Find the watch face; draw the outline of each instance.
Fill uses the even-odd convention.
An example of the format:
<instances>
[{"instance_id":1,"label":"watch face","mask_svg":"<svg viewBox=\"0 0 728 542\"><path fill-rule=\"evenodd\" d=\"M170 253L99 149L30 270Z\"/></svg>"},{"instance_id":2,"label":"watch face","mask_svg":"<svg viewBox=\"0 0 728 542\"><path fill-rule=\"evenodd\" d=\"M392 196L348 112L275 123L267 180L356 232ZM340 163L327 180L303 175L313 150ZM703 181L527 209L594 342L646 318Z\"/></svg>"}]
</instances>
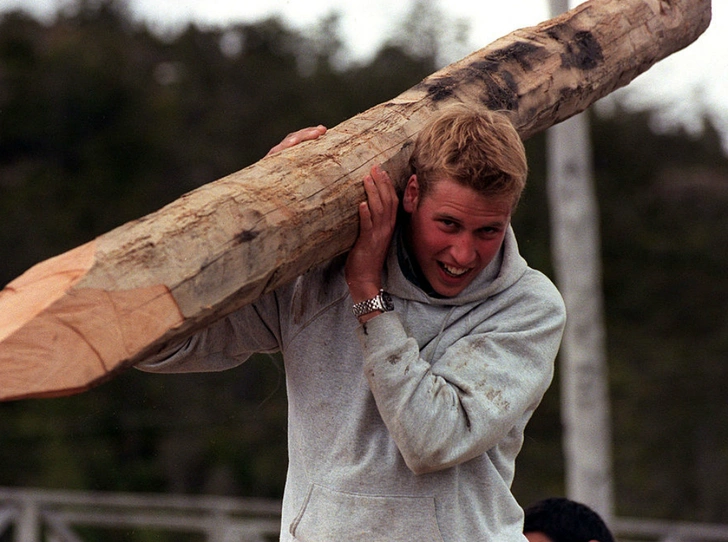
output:
<instances>
[{"instance_id":1,"label":"watch face","mask_svg":"<svg viewBox=\"0 0 728 542\"><path fill-rule=\"evenodd\" d=\"M385 311L390 311L394 310L394 307L392 299L390 294L382 290L381 296L384 306Z\"/></svg>"}]
</instances>

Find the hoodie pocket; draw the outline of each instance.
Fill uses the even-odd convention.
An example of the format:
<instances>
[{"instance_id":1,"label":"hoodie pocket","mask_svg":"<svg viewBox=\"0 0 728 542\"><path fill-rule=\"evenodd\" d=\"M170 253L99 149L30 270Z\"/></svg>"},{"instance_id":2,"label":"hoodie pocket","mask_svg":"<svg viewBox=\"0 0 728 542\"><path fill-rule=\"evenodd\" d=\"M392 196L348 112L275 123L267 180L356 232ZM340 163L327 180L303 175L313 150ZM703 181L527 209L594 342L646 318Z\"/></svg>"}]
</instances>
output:
<instances>
[{"instance_id":1,"label":"hoodie pocket","mask_svg":"<svg viewBox=\"0 0 728 542\"><path fill-rule=\"evenodd\" d=\"M361 495L335 491L316 484L312 484L300 512L290 526L290 532L298 540L302 542L411 542L415 539L419 542L443 542L437 523L434 497L384 496Z\"/></svg>"}]
</instances>

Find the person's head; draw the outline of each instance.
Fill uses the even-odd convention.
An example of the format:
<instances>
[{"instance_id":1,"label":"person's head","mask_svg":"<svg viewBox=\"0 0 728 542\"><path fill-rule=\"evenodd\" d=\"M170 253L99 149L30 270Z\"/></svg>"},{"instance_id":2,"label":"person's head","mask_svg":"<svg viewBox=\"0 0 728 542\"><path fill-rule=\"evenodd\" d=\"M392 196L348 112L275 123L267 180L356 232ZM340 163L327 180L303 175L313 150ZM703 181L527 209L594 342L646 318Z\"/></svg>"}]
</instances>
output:
<instances>
[{"instance_id":1,"label":"person's head","mask_svg":"<svg viewBox=\"0 0 728 542\"><path fill-rule=\"evenodd\" d=\"M524 534L530 542L614 542L613 536L601 517L594 511L586 505L564 498L549 498L533 504L525 509Z\"/></svg>"},{"instance_id":2,"label":"person's head","mask_svg":"<svg viewBox=\"0 0 728 542\"><path fill-rule=\"evenodd\" d=\"M449 108L429 122L417 136L410 161L412 171L402 197L403 210L410 215L408 236L415 258L423 274L436 293L452 298L462 292L494 258L500 249L513 212L524 188L527 174L525 150L516 130L504 114L490 111L474 111L463 106Z\"/></svg>"}]
</instances>

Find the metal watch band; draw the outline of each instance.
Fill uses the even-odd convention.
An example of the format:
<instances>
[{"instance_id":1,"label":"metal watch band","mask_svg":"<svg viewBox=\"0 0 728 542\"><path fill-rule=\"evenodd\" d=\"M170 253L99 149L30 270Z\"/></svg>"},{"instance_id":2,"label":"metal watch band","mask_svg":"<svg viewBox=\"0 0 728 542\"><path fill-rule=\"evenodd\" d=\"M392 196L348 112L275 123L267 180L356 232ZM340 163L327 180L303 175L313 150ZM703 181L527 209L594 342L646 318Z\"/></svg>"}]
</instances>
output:
<instances>
[{"instance_id":1,"label":"metal watch band","mask_svg":"<svg viewBox=\"0 0 728 542\"><path fill-rule=\"evenodd\" d=\"M373 298L354 304L352 308L353 313L357 318L375 311L380 310L384 312L391 311L394 309L390 294L381 289L378 295Z\"/></svg>"}]
</instances>

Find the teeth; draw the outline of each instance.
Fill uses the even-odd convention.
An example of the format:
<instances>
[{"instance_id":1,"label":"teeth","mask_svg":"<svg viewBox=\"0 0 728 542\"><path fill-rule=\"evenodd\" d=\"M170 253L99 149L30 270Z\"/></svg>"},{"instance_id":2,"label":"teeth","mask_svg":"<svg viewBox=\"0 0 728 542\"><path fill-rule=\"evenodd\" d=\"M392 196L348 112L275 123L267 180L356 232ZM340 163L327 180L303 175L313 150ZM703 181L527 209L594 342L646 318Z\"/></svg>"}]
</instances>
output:
<instances>
[{"instance_id":1,"label":"teeth","mask_svg":"<svg viewBox=\"0 0 728 542\"><path fill-rule=\"evenodd\" d=\"M460 276L466 273L469 270L466 268L460 268L452 267L448 265L443 263L442 266L445 271L449 274L455 276Z\"/></svg>"}]
</instances>

